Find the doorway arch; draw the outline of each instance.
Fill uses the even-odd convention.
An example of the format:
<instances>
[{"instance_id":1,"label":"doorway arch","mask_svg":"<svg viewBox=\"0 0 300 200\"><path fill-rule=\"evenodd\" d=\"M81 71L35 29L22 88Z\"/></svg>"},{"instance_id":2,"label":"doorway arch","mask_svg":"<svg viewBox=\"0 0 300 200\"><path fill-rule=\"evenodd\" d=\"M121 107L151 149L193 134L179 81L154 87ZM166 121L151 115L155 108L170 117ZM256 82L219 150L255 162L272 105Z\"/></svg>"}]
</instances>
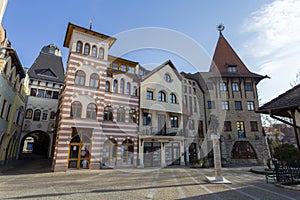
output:
<instances>
[{"instance_id":1,"label":"doorway arch","mask_svg":"<svg viewBox=\"0 0 300 200\"><path fill-rule=\"evenodd\" d=\"M104 149L103 162L106 166L115 167L117 163L117 151L118 145L116 140L112 138L107 140L104 143Z\"/></svg>"},{"instance_id":2,"label":"doorway arch","mask_svg":"<svg viewBox=\"0 0 300 200\"><path fill-rule=\"evenodd\" d=\"M85 135L75 135L72 139L69 145L69 151L68 168L85 169L89 169L90 164L91 152L90 154L91 147L90 138Z\"/></svg>"},{"instance_id":3,"label":"doorway arch","mask_svg":"<svg viewBox=\"0 0 300 200\"><path fill-rule=\"evenodd\" d=\"M254 149L251 144L247 141L237 141L233 146L233 148L231 154L232 159L257 159L257 155Z\"/></svg>"}]
</instances>

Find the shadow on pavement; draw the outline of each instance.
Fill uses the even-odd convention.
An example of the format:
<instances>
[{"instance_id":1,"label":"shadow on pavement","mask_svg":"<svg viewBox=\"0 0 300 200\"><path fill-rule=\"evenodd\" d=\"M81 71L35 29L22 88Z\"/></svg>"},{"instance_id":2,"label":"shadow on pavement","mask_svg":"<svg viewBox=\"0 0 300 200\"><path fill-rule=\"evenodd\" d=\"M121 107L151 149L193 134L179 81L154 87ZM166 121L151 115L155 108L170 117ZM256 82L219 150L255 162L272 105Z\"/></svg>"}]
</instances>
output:
<instances>
[{"instance_id":1,"label":"shadow on pavement","mask_svg":"<svg viewBox=\"0 0 300 200\"><path fill-rule=\"evenodd\" d=\"M23 154L21 159L17 160L10 161L4 165L0 167L0 175L10 175L29 174L46 173L51 172L51 167L52 159L48 159L44 158L41 156L33 154Z\"/></svg>"}]
</instances>

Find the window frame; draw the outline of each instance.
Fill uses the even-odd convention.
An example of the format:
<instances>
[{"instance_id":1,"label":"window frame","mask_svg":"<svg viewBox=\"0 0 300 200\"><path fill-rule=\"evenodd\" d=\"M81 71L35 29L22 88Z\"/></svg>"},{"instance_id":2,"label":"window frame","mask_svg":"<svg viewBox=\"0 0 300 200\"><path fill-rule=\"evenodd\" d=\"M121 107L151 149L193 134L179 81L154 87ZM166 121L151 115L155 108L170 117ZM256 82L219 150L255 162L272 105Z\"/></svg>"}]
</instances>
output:
<instances>
[{"instance_id":1,"label":"window frame","mask_svg":"<svg viewBox=\"0 0 300 200\"><path fill-rule=\"evenodd\" d=\"M86 75L85 72L81 70L77 70L75 74L74 84L77 85L82 86L86 85L85 84Z\"/></svg>"}]
</instances>

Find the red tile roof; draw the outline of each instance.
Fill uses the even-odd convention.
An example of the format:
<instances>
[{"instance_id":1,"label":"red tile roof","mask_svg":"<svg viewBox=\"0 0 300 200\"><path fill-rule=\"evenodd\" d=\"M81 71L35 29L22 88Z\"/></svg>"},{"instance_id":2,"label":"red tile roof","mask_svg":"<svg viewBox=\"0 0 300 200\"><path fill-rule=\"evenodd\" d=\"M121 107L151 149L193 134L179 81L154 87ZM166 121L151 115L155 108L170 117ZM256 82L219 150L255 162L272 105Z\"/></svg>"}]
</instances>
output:
<instances>
[{"instance_id":1,"label":"red tile roof","mask_svg":"<svg viewBox=\"0 0 300 200\"><path fill-rule=\"evenodd\" d=\"M222 77L251 77L259 79L257 80L259 81L266 77L264 76L253 73L248 69L236 53L231 46L227 41L224 36L220 32L220 36L216 47L211 65L209 71L214 73L219 74L219 72ZM229 72L228 70L228 66L236 66L237 68L237 72Z\"/></svg>"}]
</instances>

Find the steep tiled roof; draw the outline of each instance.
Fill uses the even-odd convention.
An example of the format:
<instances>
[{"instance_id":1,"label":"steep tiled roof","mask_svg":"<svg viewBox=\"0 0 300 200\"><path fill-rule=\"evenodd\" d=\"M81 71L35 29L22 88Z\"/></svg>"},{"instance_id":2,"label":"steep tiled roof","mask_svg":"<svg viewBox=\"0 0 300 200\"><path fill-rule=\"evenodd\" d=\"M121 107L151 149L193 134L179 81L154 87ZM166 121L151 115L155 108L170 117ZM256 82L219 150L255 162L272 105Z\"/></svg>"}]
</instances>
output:
<instances>
[{"instance_id":1,"label":"steep tiled roof","mask_svg":"<svg viewBox=\"0 0 300 200\"><path fill-rule=\"evenodd\" d=\"M269 102L258 108L258 112L262 113L269 114L269 111L276 115L289 117L290 116L288 112L287 112L289 109L296 108L300 106L300 84L298 84L298 85L289 90L282 94L277 97Z\"/></svg>"},{"instance_id":2,"label":"steep tiled roof","mask_svg":"<svg viewBox=\"0 0 300 200\"><path fill-rule=\"evenodd\" d=\"M222 34L221 32L218 40L216 48L214 53L212 62L209 71L215 73L215 74L219 74L219 72L222 77L250 77L257 78L257 82L266 77L261 75L253 73L248 69L230 45ZM237 70L237 72L229 72L228 70L228 66L236 66Z\"/></svg>"},{"instance_id":3,"label":"steep tiled roof","mask_svg":"<svg viewBox=\"0 0 300 200\"><path fill-rule=\"evenodd\" d=\"M63 83L65 75L64 74L64 69L61 56L58 56L53 53L44 51L45 47L43 49L32 65L28 72L29 77L34 79L38 79L46 81L50 81L54 82ZM50 73L54 74L54 76L49 76Z\"/></svg>"}]
</instances>

